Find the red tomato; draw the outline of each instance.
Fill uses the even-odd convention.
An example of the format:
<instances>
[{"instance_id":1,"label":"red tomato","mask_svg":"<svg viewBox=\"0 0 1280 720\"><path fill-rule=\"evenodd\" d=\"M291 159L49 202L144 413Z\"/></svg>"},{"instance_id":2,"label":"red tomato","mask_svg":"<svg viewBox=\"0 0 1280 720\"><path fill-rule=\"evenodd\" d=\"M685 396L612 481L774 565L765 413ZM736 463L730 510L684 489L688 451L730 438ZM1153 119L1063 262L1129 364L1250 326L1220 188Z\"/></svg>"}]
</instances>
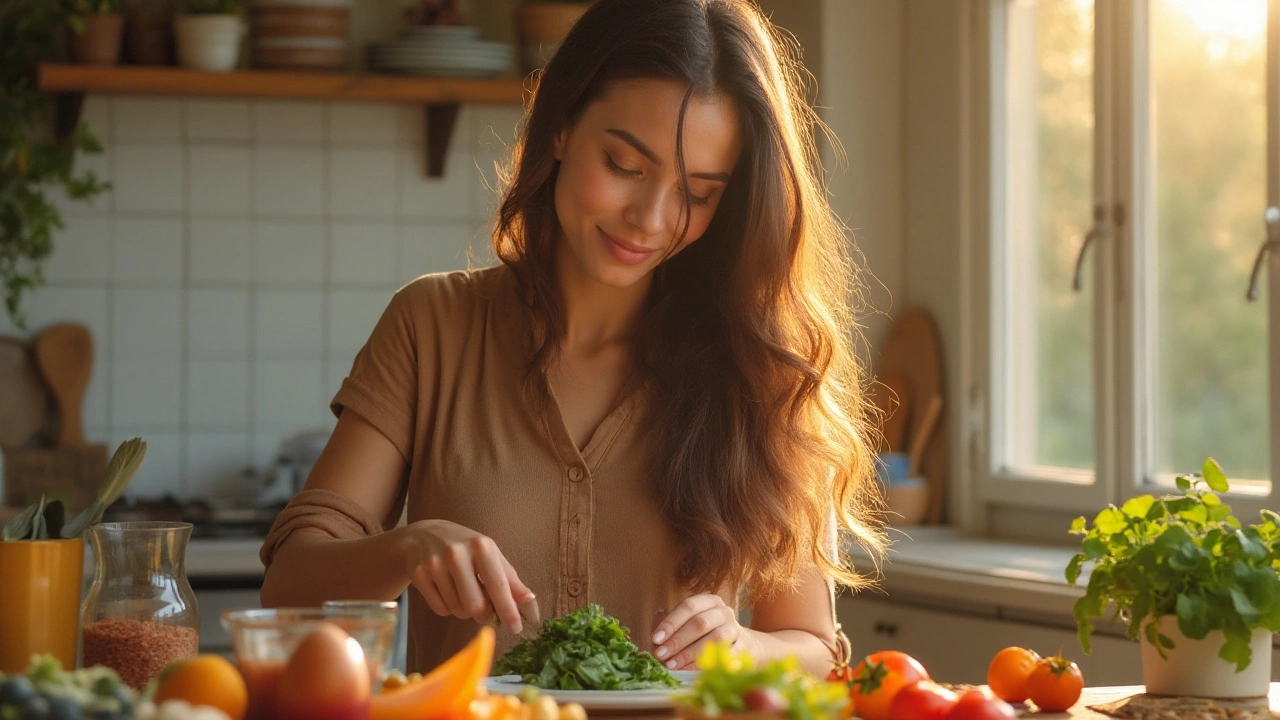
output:
<instances>
[{"instance_id":1,"label":"red tomato","mask_svg":"<svg viewBox=\"0 0 1280 720\"><path fill-rule=\"evenodd\" d=\"M1019 647L1007 647L997 653L989 666L987 674L987 683L994 695L1010 703L1020 703L1028 698L1027 680L1041 658L1034 651Z\"/></svg>"},{"instance_id":2,"label":"red tomato","mask_svg":"<svg viewBox=\"0 0 1280 720\"><path fill-rule=\"evenodd\" d=\"M1076 663L1059 656L1042 659L1028 678L1027 687L1029 699L1041 710L1048 712L1064 712L1077 702L1081 694L1083 686L1083 676Z\"/></svg>"},{"instance_id":3,"label":"red tomato","mask_svg":"<svg viewBox=\"0 0 1280 720\"><path fill-rule=\"evenodd\" d=\"M954 692L929 680L922 680L904 686L897 692L891 703L890 713L893 718L917 720L943 720L957 702L958 696Z\"/></svg>"},{"instance_id":4,"label":"red tomato","mask_svg":"<svg viewBox=\"0 0 1280 720\"><path fill-rule=\"evenodd\" d=\"M1008 703L981 689L971 689L961 694L956 703L943 720L1010 720L1017 717L1014 710Z\"/></svg>"},{"instance_id":5,"label":"red tomato","mask_svg":"<svg viewBox=\"0 0 1280 720\"><path fill-rule=\"evenodd\" d=\"M854 669L851 687L851 697L858 715L867 720L892 720L891 704L895 694L905 685L930 678L927 671L918 661L906 654L898 651L881 651L869 655Z\"/></svg>"}]
</instances>

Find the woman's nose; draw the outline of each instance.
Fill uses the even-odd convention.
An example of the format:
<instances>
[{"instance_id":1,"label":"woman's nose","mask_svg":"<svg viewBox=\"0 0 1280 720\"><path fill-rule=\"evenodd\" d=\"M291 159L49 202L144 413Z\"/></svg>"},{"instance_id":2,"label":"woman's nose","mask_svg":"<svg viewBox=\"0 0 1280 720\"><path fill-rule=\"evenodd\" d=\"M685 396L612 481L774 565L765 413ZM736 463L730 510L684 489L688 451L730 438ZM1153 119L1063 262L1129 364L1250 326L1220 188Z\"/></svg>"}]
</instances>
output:
<instances>
[{"instance_id":1,"label":"woman's nose","mask_svg":"<svg viewBox=\"0 0 1280 720\"><path fill-rule=\"evenodd\" d=\"M654 188L649 190L637 192L628 205L625 219L639 230L646 236L656 236L662 232L667 223L667 216L670 212L671 198L672 193L658 188ZM678 206L674 213L679 213Z\"/></svg>"}]
</instances>

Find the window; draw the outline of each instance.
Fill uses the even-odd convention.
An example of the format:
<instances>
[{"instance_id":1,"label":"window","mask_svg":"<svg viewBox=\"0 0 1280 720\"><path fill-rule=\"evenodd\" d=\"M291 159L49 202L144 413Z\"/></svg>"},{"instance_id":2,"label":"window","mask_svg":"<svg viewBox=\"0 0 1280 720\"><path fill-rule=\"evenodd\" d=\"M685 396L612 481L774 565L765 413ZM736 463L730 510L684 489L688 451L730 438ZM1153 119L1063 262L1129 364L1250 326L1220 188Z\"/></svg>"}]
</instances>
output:
<instances>
[{"instance_id":1,"label":"window","mask_svg":"<svg viewBox=\"0 0 1280 720\"><path fill-rule=\"evenodd\" d=\"M1214 456L1232 479L1238 513L1270 504L1271 480L1280 470L1280 257L1262 261L1255 300L1246 299L1255 260L1268 237L1280 243L1280 210L1266 223L1266 210L1280 205L1280 18L1268 18L1268 0L991 0L974 15L978 63L981 106L972 115L988 135L974 147L989 151L975 167L988 192L975 193L975 266L982 268L971 320L976 332L971 458L983 501L1084 511L1171 483L1176 474L1197 471L1205 456Z\"/></svg>"}]
</instances>

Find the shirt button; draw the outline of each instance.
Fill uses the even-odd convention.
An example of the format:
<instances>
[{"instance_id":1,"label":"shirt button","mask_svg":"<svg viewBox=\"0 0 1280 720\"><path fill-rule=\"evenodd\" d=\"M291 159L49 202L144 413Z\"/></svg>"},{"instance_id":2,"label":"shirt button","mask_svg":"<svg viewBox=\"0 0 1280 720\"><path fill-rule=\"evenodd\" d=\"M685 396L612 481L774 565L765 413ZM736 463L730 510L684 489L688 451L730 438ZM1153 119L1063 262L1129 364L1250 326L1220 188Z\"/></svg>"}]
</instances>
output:
<instances>
[{"instance_id":1,"label":"shirt button","mask_svg":"<svg viewBox=\"0 0 1280 720\"><path fill-rule=\"evenodd\" d=\"M582 593L582 585L580 581L575 579L569 582L567 588L568 593L571 597L578 598Z\"/></svg>"},{"instance_id":2,"label":"shirt button","mask_svg":"<svg viewBox=\"0 0 1280 720\"><path fill-rule=\"evenodd\" d=\"M568 472L569 479L574 482L580 482L583 478L583 473L581 469L575 466L570 468Z\"/></svg>"}]
</instances>

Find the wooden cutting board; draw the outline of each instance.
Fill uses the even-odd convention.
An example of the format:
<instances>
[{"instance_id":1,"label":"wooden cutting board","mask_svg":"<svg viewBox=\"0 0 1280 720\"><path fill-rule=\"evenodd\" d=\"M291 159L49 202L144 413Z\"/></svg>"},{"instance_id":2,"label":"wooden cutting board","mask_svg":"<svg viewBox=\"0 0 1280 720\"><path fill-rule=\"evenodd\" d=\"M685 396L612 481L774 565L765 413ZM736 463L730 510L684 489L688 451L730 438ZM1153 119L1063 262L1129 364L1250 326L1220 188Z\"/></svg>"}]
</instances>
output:
<instances>
[{"instance_id":1,"label":"wooden cutting board","mask_svg":"<svg viewBox=\"0 0 1280 720\"><path fill-rule=\"evenodd\" d=\"M916 424L927 420L929 406L935 396L943 398L943 406L932 429L928 434L921 460L921 474L926 478L929 491L928 511L925 518L925 524L943 524L946 520L946 491L949 463L948 428L941 342L934 320L926 310L916 308L907 310L894 322L888 333L877 374L881 377L900 376L906 380L908 408L902 408L908 420L904 435L909 438L916 434Z\"/></svg>"},{"instance_id":2,"label":"wooden cutting board","mask_svg":"<svg viewBox=\"0 0 1280 720\"><path fill-rule=\"evenodd\" d=\"M45 428L50 414L51 402L49 391L39 373L31 346L20 338L0 335L0 448L8 449L26 447L38 433Z\"/></svg>"}]
</instances>

